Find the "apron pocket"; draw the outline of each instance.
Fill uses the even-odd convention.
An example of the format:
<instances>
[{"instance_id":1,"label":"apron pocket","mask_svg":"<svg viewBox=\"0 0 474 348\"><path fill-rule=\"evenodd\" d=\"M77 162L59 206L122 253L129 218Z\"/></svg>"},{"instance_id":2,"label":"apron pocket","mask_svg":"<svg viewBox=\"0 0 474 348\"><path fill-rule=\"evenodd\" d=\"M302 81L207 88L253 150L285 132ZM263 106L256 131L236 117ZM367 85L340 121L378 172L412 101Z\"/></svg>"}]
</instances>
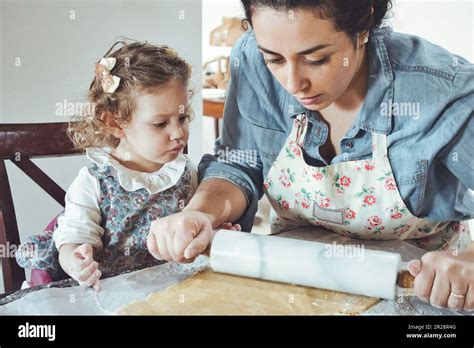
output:
<instances>
[{"instance_id":1,"label":"apron pocket","mask_svg":"<svg viewBox=\"0 0 474 348\"><path fill-rule=\"evenodd\" d=\"M394 177L398 187L398 189L403 200L408 209L414 216L418 216L422 208L424 200L428 162L427 160L418 160L406 158L392 157L389 156L392 166ZM394 166L393 162L397 162Z\"/></svg>"}]
</instances>

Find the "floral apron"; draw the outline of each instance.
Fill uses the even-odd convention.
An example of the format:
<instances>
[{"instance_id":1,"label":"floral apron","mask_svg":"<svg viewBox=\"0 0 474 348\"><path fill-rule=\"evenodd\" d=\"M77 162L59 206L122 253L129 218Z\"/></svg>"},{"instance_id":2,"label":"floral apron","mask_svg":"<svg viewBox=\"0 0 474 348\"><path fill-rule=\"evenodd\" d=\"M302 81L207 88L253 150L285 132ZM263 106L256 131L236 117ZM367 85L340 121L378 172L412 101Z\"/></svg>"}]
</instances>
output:
<instances>
[{"instance_id":1,"label":"floral apron","mask_svg":"<svg viewBox=\"0 0 474 348\"><path fill-rule=\"evenodd\" d=\"M426 250L434 250L450 248L464 249L471 241L467 222L445 221L437 222L427 221L412 215L404 203L398 189L387 154L387 134L372 133L372 159L349 161L338 163L323 167L312 167L305 163L302 148L308 126L308 120L305 114L300 114L295 118L292 130L277 158L270 169L264 181L264 189L272 207L270 214L271 233L277 233L307 225L319 225L342 235L356 238L385 240L394 239L401 239Z\"/></svg>"}]
</instances>

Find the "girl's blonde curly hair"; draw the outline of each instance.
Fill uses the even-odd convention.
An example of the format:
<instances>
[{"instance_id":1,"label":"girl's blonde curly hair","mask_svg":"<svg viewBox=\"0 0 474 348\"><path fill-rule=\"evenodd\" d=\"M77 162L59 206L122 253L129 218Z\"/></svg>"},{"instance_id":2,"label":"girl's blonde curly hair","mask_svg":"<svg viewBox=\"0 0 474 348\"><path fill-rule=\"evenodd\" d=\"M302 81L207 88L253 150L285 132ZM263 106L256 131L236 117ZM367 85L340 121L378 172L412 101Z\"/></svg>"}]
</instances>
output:
<instances>
[{"instance_id":1,"label":"girl's blonde curly hair","mask_svg":"<svg viewBox=\"0 0 474 348\"><path fill-rule=\"evenodd\" d=\"M89 88L87 99L91 106L88 114L74 116L68 126L68 134L76 147L82 149L90 147L100 147L107 146L116 147L120 141L110 133L102 117L104 113L109 112L114 115L118 124L124 124L129 120L135 108L136 93L147 89L165 84L175 78L187 88L191 74L191 66L184 60L177 55L176 51L166 46L159 46L141 42L133 42L117 41L103 57L114 57L117 61L109 74L120 77L120 83L117 89L112 93L108 93L103 90L101 77L96 75ZM112 51L118 45L122 45L119 49Z\"/></svg>"}]
</instances>

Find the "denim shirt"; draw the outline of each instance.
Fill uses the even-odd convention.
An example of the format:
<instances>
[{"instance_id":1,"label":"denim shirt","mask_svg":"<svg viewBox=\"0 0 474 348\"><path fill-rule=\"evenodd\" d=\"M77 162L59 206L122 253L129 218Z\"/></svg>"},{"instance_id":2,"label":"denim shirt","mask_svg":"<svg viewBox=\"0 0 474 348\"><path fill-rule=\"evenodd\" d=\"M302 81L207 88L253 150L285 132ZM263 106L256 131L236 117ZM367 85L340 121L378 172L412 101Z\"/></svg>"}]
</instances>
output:
<instances>
[{"instance_id":1,"label":"denim shirt","mask_svg":"<svg viewBox=\"0 0 474 348\"><path fill-rule=\"evenodd\" d=\"M268 69L257 47L253 31L246 32L234 46L230 57L231 79L225 104L222 136L215 141L215 155L205 154L199 165L199 179L221 178L231 182L241 189L247 200L248 208L239 221L244 231L251 231L258 201L263 196L263 180L282 148L291 130L293 117L303 112L309 117L309 127L303 148L307 163L313 166L324 166L344 161L371 158L371 132L388 134L388 155L401 196L410 212L418 217L433 221L465 220L474 217L474 130L474 65L436 45L418 37L394 32L388 27L373 29L368 43L369 79L365 100L352 125L340 142L341 153L328 162L320 155L319 148L328 140L328 126L317 112L306 109L282 87Z\"/></svg>"}]
</instances>

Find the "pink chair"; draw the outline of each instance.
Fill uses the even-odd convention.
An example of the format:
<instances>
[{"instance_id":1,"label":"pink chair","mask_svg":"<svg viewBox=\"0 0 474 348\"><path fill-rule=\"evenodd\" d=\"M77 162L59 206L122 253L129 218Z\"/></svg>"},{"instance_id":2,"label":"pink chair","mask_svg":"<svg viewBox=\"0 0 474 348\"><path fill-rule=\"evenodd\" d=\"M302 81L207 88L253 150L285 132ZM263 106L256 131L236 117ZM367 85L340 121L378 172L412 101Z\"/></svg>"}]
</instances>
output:
<instances>
[{"instance_id":1,"label":"pink chair","mask_svg":"<svg viewBox=\"0 0 474 348\"><path fill-rule=\"evenodd\" d=\"M53 279L50 273L46 271L37 269L32 269L31 271L31 275L30 279L28 283L30 287L42 285L50 283L54 280ZM52 221L48 224L44 230L47 231L53 231L55 228L58 218L60 214L59 214L55 217L54 217Z\"/></svg>"}]
</instances>

